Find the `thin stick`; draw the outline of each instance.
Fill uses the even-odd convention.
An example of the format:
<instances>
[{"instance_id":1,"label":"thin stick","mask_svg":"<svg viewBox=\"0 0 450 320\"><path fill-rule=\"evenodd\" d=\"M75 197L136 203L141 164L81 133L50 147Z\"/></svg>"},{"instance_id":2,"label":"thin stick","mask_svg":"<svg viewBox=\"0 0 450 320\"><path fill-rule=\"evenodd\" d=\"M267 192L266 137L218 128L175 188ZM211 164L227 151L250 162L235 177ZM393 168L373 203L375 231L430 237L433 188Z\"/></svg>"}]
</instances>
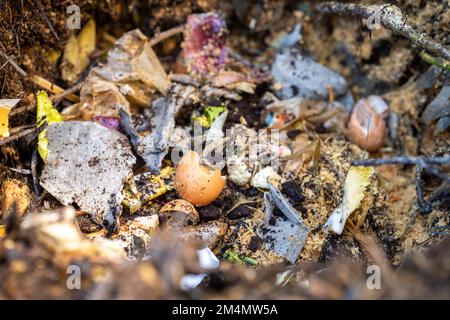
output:
<instances>
[{"instance_id":1,"label":"thin stick","mask_svg":"<svg viewBox=\"0 0 450 320\"><path fill-rule=\"evenodd\" d=\"M414 29L412 26L405 22L401 9L393 5L384 5L380 6L376 5L368 6L360 4L356 4L335 2L326 2L318 5L317 10L322 13L328 14L355 15L367 19L372 17L376 17L380 19L379 22L388 29L408 39L433 55L442 57L447 60L450 60L450 51L441 44L436 42L429 36Z\"/></svg>"},{"instance_id":2,"label":"thin stick","mask_svg":"<svg viewBox=\"0 0 450 320\"><path fill-rule=\"evenodd\" d=\"M153 46L168 38L169 38L184 31L184 25L182 25L164 31L154 36L149 42L150 46Z\"/></svg>"},{"instance_id":3,"label":"thin stick","mask_svg":"<svg viewBox=\"0 0 450 320\"><path fill-rule=\"evenodd\" d=\"M378 166L391 164L410 165L415 165L419 166L427 171L432 174L449 183L450 183L450 177L432 165L450 165L450 156L438 157L415 157L401 156L387 159L366 159L356 160L352 161L352 165L357 166Z\"/></svg>"},{"instance_id":4,"label":"thin stick","mask_svg":"<svg viewBox=\"0 0 450 320\"><path fill-rule=\"evenodd\" d=\"M422 51L419 55L424 61L428 63L447 70L450 70L450 62L446 60L439 58L434 57L424 51Z\"/></svg>"},{"instance_id":5,"label":"thin stick","mask_svg":"<svg viewBox=\"0 0 450 320\"><path fill-rule=\"evenodd\" d=\"M35 128L36 126L34 123L33 125L29 125L14 127L9 130L10 134L12 135L27 129L31 128Z\"/></svg>"},{"instance_id":6,"label":"thin stick","mask_svg":"<svg viewBox=\"0 0 450 320\"><path fill-rule=\"evenodd\" d=\"M9 115L11 117L22 114L26 112L30 112L35 110L36 109L36 105L34 104L30 105L28 105L17 108L12 109Z\"/></svg>"},{"instance_id":7,"label":"thin stick","mask_svg":"<svg viewBox=\"0 0 450 320\"><path fill-rule=\"evenodd\" d=\"M33 183L33 187L35 192L38 198L40 195L39 182L38 180L36 166L37 168L37 148L33 148L31 162L31 170Z\"/></svg>"},{"instance_id":8,"label":"thin stick","mask_svg":"<svg viewBox=\"0 0 450 320\"><path fill-rule=\"evenodd\" d=\"M56 95L61 94L62 94L66 91L64 89L53 83L37 75L34 75L31 79L31 81L40 87L46 90L51 92ZM79 97L71 93L66 96L67 99L72 102L79 102Z\"/></svg>"},{"instance_id":9,"label":"thin stick","mask_svg":"<svg viewBox=\"0 0 450 320\"><path fill-rule=\"evenodd\" d=\"M409 165L414 164L416 165L424 163L430 164L445 165L450 165L450 156L440 157L417 157L399 156L399 157L375 159L364 159L356 160L352 161L352 165L357 166L378 166L390 164L396 164Z\"/></svg>"},{"instance_id":10,"label":"thin stick","mask_svg":"<svg viewBox=\"0 0 450 320\"><path fill-rule=\"evenodd\" d=\"M0 165L0 167L1 167L8 170L21 174L27 175L31 174L31 171L28 169L22 169L14 168L2 165Z\"/></svg>"},{"instance_id":11,"label":"thin stick","mask_svg":"<svg viewBox=\"0 0 450 320\"><path fill-rule=\"evenodd\" d=\"M31 134L35 132L36 130L36 128L34 127L29 129L28 129L1 140L0 141L0 146L7 144L20 138Z\"/></svg>"},{"instance_id":12,"label":"thin stick","mask_svg":"<svg viewBox=\"0 0 450 320\"><path fill-rule=\"evenodd\" d=\"M18 66L16 62L9 57L6 53L1 50L0 51L0 55L7 60L7 61L21 76L26 77L27 75L27 74L22 68Z\"/></svg>"},{"instance_id":13,"label":"thin stick","mask_svg":"<svg viewBox=\"0 0 450 320\"><path fill-rule=\"evenodd\" d=\"M40 1L38 0L33 0L34 4L35 3L38 8L39 12L50 29L52 33L59 42L60 39L53 26L51 22L45 14L44 9Z\"/></svg>"},{"instance_id":14,"label":"thin stick","mask_svg":"<svg viewBox=\"0 0 450 320\"><path fill-rule=\"evenodd\" d=\"M61 93L53 96L51 97L50 98L53 103L56 103L60 101L64 98L74 94L76 92L80 90L81 88L85 83L85 81L82 81L65 90Z\"/></svg>"}]
</instances>

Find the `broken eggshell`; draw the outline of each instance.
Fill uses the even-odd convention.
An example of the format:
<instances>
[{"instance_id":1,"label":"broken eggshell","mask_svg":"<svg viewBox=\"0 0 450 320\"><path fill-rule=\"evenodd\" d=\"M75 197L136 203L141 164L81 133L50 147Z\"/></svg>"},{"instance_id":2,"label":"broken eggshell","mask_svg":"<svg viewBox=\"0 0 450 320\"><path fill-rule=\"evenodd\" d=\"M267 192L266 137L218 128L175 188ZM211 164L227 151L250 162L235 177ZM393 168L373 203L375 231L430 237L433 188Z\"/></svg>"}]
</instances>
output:
<instances>
[{"instance_id":1,"label":"broken eggshell","mask_svg":"<svg viewBox=\"0 0 450 320\"><path fill-rule=\"evenodd\" d=\"M218 259L210 249L206 247L197 251L197 255L200 267L204 269L209 270L218 269L220 262ZM187 274L182 277L180 283L180 287L184 290L189 290L193 289L198 286L201 282L208 275L205 273L198 274Z\"/></svg>"},{"instance_id":2,"label":"broken eggshell","mask_svg":"<svg viewBox=\"0 0 450 320\"><path fill-rule=\"evenodd\" d=\"M204 165L200 164L200 155L194 151L188 151L183 157L177 167L175 177L175 188L180 196L194 205L199 206L207 205L216 199L222 191L225 185L225 177L222 176L220 170L214 170Z\"/></svg>"},{"instance_id":3,"label":"broken eggshell","mask_svg":"<svg viewBox=\"0 0 450 320\"><path fill-rule=\"evenodd\" d=\"M178 229L178 232L175 234L178 239L192 243L196 243L203 247L214 248L220 240L222 240L226 233L227 233L228 227L227 223L220 221L210 221L202 224L190 226Z\"/></svg>"},{"instance_id":4,"label":"broken eggshell","mask_svg":"<svg viewBox=\"0 0 450 320\"><path fill-rule=\"evenodd\" d=\"M389 108L382 98L377 96L371 96L368 98L359 100L355 106L348 123L349 139L360 147L369 151L376 151L383 146L386 128L386 123L384 119L388 112Z\"/></svg>"},{"instance_id":5,"label":"broken eggshell","mask_svg":"<svg viewBox=\"0 0 450 320\"><path fill-rule=\"evenodd\" d=\"M195 225L199 220L199 214L193 205L189 202L185 200L181 199L176 199L165 204L160 210L160 218L165 225L171 227L178 227L190 225Z\"/></svg>"}]
</instances>

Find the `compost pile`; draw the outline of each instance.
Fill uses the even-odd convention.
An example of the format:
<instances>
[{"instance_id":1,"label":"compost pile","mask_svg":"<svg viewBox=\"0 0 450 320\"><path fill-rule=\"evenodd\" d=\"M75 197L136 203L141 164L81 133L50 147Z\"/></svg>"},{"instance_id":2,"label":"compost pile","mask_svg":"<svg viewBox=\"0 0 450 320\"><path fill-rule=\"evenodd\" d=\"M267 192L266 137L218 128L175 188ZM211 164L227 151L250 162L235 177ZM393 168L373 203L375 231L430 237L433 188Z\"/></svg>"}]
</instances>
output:
<instances>
[{"instance_id":1,"label":"compost pile","mask_svg":"<svg viewBox=\"0 0 450 320\"><path fill-rule=\"evenodd\" d=\"M450 158L450 7L443 1L397 1L393 4L273 0L249 1L70 1L0 1L0 177L0 298L149 299L174 298L208 299L363 298L449 298ZM377 271L381 279L367 278Z\"/></svg>"}]
</instances>

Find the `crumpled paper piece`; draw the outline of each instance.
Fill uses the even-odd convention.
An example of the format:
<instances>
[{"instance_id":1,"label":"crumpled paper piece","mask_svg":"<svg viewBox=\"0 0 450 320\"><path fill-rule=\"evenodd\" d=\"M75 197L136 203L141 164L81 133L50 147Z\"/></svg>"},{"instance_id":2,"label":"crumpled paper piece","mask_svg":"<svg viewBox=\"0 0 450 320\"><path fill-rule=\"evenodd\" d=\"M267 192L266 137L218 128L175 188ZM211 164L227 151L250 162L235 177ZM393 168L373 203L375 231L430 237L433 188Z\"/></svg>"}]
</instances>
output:
<instances>
[{"instance_id":1,"label":"crumpled paper piece","mask_svg":"<svg viewBox=\"0 0 450 320\"><path fill-rule=\"evenodd\" d=\"M114 228L121 212L122 190L124 182L132 175L132 167L135 162L128 139L116 131L108 129L94 122L71 121L52 124L48 128L48 154L45 166L40 179L41 185L53 196L66 206L76 202L81 210L91 214L95 221L109 229Z\"/></svg>"}]
</instances>

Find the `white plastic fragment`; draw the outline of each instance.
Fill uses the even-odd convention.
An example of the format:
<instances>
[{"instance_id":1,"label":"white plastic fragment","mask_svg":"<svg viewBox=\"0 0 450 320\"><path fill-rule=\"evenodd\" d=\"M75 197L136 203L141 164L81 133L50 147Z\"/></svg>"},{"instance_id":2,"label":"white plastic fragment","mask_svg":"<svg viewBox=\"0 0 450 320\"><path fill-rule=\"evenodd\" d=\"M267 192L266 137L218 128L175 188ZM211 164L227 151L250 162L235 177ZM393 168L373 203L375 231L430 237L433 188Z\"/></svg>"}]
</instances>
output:
<instances>
[{"instance_id":1,"label":"white plastic fragment","mask_svg":"<svg viewBox=\"0 0 450 320\"><path fill-rule=\"evenodd\" d=\"M290 203L281 193L276 187L269 183L269 188L271 196L273 199L274 203L287 218L293 222L300 224L304 224L301 218L299 213L297 211Z\"/></svg>"},{"instance_id":2,"label":"white plastic fragment","mask_svg":"<svg viewBox=\"0 0 450 320\"><path fill-rule=\"evenodd\" d=\"M210 249L207 247L196 251L200 266L204 269L208 270L212 270L218 268L220 263L218 259ZM197 287L203 280L207 275L207 273L201 273L199 274L187 274L183 276L180 282L180 287L184 290L191 290Z\"/></svg>"},{"instance_id":3,"label":"white plastic fragment","mask_svg":"<svg viewBox=\"0 0 450 320\"><path fill-rule=\"evenodd\" d=\"M370 183L374 171L374 167L367 167L359 166L357 167L350 167L345 180L344 189L344 195L341 203L333 212L326 223L322 228L326 231L330 230L337 234L341 234L344 228L347 218L359 207L361 202L365 196L366 190Z\"/></svg>"},{"instance_id":4,"label":"white plastic fragment","mask_svg":"<svg viewBox=\"0 0 450 320\"><path fill-rule=\"evenodd\" d=\"M277 216L272 213L276 204L273 196L271 192L264 192L265 220L257 229L257 234L263 239L265 239L266 247L278 255L284 258L291 263L295 263L303 248L307 237L309 233L309 228L305 225L299 216L298 221L299 222L290 220L289 216L283 217ZM281 202L277 201L277 207L284 213L287 211L284 205L280 207Z\"/></svg>"},{"instance_id":5,"label":"white plastic fragment","mask_svg":"<svg viewBox=\"0 0 450 320\"><path fill-rule=\"evenodd\" d=\"M211 250L207 247L204 248L199 250L197 250L197 254L199 261L200 266L205 269L215 269L219 267L220 262L218 259Z\"/></svg>"}]
</instances>

